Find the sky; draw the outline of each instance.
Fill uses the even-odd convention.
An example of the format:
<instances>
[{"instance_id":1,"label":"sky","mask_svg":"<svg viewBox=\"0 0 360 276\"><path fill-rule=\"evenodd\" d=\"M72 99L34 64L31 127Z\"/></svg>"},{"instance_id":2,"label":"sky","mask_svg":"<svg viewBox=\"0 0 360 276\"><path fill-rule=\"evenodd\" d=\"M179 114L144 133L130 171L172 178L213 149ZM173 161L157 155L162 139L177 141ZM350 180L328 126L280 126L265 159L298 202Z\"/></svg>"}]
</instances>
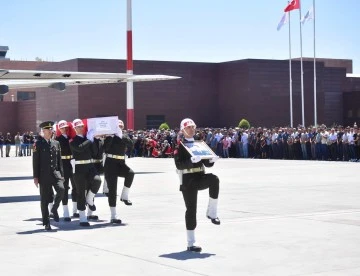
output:
<instances>
[{"instance_id":1,"label":"sky","mask_svg":"<svg viewBox=\"0 0 360 276\"><path fill-rule=\"evenodd\" d=\"M289 59L289 39L288 24L278 31L277 27L288 0L132 0L133 60L153 60L207 62L222 62L249 58L268 59ZM126 59L126 0L12 0L1 2L0 37L0 45L10 47L7 57L13 60L33 60L37 57L49 61L60 61L77 58ZM359 0L316 0L316 57L330 58L353 59L353 73L360 73L360 31ZM292 57L300 57L300 34L299 11L291 11L291 37ZM303 27L303 57L313 57L313 21L309 21ZM302 16L312 6L313 0L301 0Z\"/></svg>"}]
</instances>

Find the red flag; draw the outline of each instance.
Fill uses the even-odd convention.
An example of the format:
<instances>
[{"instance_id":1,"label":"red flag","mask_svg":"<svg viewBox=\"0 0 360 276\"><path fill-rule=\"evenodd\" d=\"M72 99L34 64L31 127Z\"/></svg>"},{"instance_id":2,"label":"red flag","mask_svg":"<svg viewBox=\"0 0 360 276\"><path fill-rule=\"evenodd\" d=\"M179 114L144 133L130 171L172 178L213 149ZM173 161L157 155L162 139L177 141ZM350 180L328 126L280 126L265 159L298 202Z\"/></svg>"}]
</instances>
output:
<instances>
[{"instance_id":1,"label":"red flag","mask_svg":"<svg viewBox=\"0 0 360 276\"><path fill-rule=\"evenodd\" d=\"M292 0L287 6L284 10L284 12L289 12L293 10L301 8L300 7L300 0Z\"/></svg>"}]
</instances>

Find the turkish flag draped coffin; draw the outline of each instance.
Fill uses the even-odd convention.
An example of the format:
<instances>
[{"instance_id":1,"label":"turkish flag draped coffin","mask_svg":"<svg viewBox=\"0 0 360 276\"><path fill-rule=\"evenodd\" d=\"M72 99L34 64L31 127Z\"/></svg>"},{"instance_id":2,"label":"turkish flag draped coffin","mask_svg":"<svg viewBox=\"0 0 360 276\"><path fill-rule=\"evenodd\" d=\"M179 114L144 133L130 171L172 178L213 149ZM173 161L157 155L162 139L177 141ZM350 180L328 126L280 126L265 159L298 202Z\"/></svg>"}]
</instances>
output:
<instances>
[{"instance_id":1,"label":"turkish flag draped coffin","mask_svg":"<svg viewBox=\"0 0 360 276\"><path fill-rule=\"evenodd\" d=\"M68 124L68 126L66 134L70 139L72 139L76 136L76 132L73 126L72 122L67 122ZM84 124L84 135L86 136L88 130L87 123L87 119L82 119L82 120ZM61 134L60 130L59 129L58 124L56 124L56 137L60 136Z\"/></svg>"}]
</instances>

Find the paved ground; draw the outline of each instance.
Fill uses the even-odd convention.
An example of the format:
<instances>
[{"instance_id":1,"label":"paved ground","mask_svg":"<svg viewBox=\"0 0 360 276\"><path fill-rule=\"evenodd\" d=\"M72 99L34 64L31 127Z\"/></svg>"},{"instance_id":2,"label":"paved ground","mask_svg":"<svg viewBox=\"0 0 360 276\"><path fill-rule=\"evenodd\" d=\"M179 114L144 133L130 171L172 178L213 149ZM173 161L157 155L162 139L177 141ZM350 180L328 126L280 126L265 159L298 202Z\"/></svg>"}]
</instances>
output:
<instances>
[{"instance_id":1,"label":"paved ground","mask_svg":"<svg viewBox=\"0 0 360 276\"><path fill-rule=\"evenodd\" d=\"M178 190L178 181L173 160L135 158L127 161L136 173L131 195L134 205L129 207L119 202L118 210L124 225L114 226L109 224L109 210L106 198L100 195L96 199L100 221L93 223L90 229L80 229L77 221L52 223L54 231L44 232L40 219L40 209L38 191L32 181L31 159L27 157L0 158L0 245L1 275L106 275L193 275L276 275L307 276L360 275L360 198L359 163L336 163L328 162L220 159L210 171L217 174L221 181L219 208L220 226L213 225L205 216L208 194L206 190L199 194L197 239L204 251L200 254L186 252L186 236L184 220L184 205L181 194Z\"/></svg>"}]
</instances>

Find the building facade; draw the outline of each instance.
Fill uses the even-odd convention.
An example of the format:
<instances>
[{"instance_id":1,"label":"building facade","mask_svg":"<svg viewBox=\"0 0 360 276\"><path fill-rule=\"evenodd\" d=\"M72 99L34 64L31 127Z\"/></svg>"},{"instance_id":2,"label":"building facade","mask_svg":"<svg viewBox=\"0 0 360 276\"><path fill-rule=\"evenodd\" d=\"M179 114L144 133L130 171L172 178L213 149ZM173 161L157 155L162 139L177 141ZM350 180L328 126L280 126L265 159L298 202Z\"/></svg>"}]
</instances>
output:
<instances>
[{"instance_id":1,"label":"building facade","mask_svg":"<svg viewBox=\"0 0 360 276\"><path fill-rule=\"evenodd\" d=\"M162 74L180 76L182 79L167 81L134 83L135 129L158 127L162 122L166 122L173 128L178 127L179 122L185 117L193 118L198 126L221 127L237 126L242 117L246 119L254 126L290 126L289 60L271 60L247 59L220 63L153 61L134 61L134 73L139 74ZM48 88L12 91L5 95L0 103L0 132L10 132L31 130L36 131L36 126L41 122L47 120L58 121L62 119L70 121L76 118L85 118L117 115L126 122L126 83L118 84L92 85L68 87L64 93ZM352 73L352 60L338 60L322 59L317 62L317 121L326 125L341 124L348 124L360 119L360 113L357 109L360 104L359 89L359 78L347 78L345 73ZM126 60L82 59L74 59L61 62L40 62L0 61L0 68L9 69L31 69L65 71L105 72L126 72ZM312 125L314 121L314 87L313 82L314 68L312 60L305 60L303 64L304 72L304 91L305 125ZM293 107L293 119L294 127L302 123L300 61L292 60Z\"/></svg>"}]
</instances>

